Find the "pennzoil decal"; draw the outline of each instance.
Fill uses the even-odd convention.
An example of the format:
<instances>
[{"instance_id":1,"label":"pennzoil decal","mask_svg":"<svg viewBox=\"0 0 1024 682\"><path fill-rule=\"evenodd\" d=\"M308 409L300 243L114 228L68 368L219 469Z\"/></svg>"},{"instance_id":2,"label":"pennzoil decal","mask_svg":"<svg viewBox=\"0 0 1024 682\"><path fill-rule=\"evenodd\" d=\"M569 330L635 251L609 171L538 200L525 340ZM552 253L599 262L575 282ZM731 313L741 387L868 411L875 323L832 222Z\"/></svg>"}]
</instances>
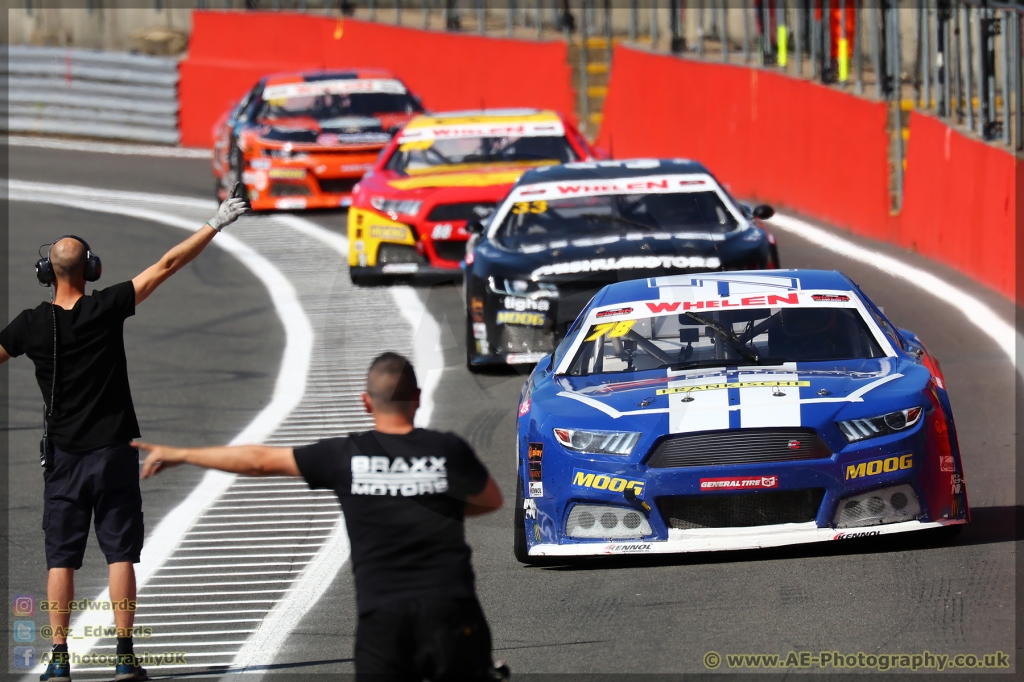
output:
<instances>
[{"instance_id":1,"label":"pennzoil decal","mask_svg":"<svg viewBox=\"0 0 1024 682\"><path fill-rule=\"evenodd\" d=\"M697 391L766 387L809 387L811 382L803 380L769 380L763 381L724 382L720 383L665 388L656 390L656 395L667 395Z\"/></svg>"},{"instance_id":2,"label":"pennzoil decal","mask_svg":"<svg viewBox=\"0 0 1024 682\"><path fill-rule=\"evenodd\" d=\"M372 225L369 231L371 238L385 240L406 241L409 237L409 233L408 228L404 227L383 225Z\"/></svg>"},{"instance_id":3,"label":"pennzoil decal","mask_svg":"<svg viewBox=\"0 0 1024 682\"><path fill-rule=\"evenodd\" d=\"M300 168L274 168L269 171L269 177L272 179L289 179L300 180L305 178L307 174L306 169Z\"/></svg>"}]
</instances>

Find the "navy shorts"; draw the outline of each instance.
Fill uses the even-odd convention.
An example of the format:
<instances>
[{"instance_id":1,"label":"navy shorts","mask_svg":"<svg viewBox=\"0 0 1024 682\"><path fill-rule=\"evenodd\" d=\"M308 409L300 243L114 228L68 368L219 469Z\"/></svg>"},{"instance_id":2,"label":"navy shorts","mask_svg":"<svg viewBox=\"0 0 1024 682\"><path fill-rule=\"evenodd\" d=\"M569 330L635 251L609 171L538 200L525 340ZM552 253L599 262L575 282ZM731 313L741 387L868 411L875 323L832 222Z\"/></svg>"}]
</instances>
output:
<instances>
[{"instance_id":1,"label":"navy shorts","mask_svg":"<svg viewBox=\"0 0 1024 682\"><path fill-rule=\"evenodd\" d=\"M421 599L392 603L359 615L356 631L354 660L357 682L420 682L425 679L437 682L487 682L494 679L491 656L492 644L489 627L476 597L455 599Z\"/></svg>"},{"instance_id":2,"label":"navy shorts","mask_svg":"<svg viewBox=\"0 0 1024 682\"><path fill-rule=\"evenodd\" d=\"M139 452L127 443L119 443L87 451L71 453L55 448L53 468L44 469L44 510L42 527L45 533L45 543L48 568L81 568L93 513L98 542L109 564L127 561L139 563L144 537L142 502L139 480Z\"/></svg>"}]
</instances>

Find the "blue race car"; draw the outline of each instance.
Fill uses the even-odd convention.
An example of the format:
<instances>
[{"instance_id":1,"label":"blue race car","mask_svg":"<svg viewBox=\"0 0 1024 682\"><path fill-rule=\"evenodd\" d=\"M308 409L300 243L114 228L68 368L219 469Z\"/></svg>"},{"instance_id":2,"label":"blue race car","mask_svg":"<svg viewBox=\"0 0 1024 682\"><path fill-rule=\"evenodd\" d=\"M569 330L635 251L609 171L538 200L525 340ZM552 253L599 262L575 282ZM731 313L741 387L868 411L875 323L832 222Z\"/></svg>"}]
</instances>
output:
<instances>
[{"instance_id":1,"label":"blue race car","mask_svg":"<svg viewBox=\"0 0 1024 682\"><path fill-rule=\"evenodd\" d=\"M603 287L583 310L553 354L540 361L522 390L517 428L518 474L514 554L523 563L539 557L732 550L846 539L964 524L970 516L953 416L938 362L913 333L896 328L848 277L838 272L775 270L679 275L626 281Z\"/></svg>"}]
</instances>

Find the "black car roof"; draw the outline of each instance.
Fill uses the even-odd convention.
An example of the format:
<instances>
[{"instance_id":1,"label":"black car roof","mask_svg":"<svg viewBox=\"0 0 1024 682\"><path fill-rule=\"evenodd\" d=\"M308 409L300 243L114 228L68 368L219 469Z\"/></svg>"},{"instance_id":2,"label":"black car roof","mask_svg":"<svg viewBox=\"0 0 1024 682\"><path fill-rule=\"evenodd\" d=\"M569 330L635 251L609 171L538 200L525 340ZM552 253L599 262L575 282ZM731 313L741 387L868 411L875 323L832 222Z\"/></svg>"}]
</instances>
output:
<instances>
[{"instance_id":1,"label":"black car roof","mask_svg":"<svg viewBox=\"0 0 1024 682\"><path fill-rule=\"evenodd\" d=\"M702 173L710 175L710 171L698 162L686 159L626 159L610 161L579 162L554 166L546 166L529 170L520 177L517 185L532 184L545 182L600 180L639 177L668 173L677 174Z\"/></svg>"}]
</instances>

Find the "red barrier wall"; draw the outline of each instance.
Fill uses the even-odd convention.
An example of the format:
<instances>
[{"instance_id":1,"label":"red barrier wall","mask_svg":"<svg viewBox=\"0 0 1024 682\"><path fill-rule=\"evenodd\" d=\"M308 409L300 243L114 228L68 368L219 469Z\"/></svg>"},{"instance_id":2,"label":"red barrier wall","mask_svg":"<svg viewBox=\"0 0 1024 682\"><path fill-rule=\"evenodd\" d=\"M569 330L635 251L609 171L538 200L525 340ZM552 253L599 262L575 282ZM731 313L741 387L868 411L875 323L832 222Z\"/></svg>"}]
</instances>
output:
<instances>
[{"instance_id":1,"label":"red barrier wall","mask_svg":"<svg viewBox=\"0 0 1024 682\"><path fill-rule=\"evenodd\" d=\"M396 74L433 111L505 107L552 108L572 117L576 107L565 43L509 40L396 27L375 23L286 13L194 11L188 58L180 64L179 98L182 145L208 147L212 145L211 129L219 117L264 74L296 70L331 68L385 68Z\"/></svg>"},{"instance_id":2,"label":"red barrier wall","mask_svg":"<svg viewBox=\"0 0 1024 682\"><path fill-rule=\"evenodd\" d=\"M902 213L890 216L887 120L887 106L801 80L750 68L698 62L617 46L598 142L619 158L642 156L683 156L702 162L735 194L769 201L861 235L914 248L1014 298L1014 224L1017 212L1014 194L1022 185L1013 155L953 132L938 120L912 113Z\"/></svg>"},{"instance_id":3,"label":"red barrier wall","mask_svg":"<svg viewBox=\"0 0 1024 682\"><path fill-rule=\"evenodd\" d=\"M1015 286L1015 269L1016 161L1009 153L964 136L933 117L912 112L907 152L907 170L904 183L904 205L897 224L896 243L952 266L1012 298Z\"/></svg>"},{"instance_id":4,"label":"red barrier wall","mask_svg":"<svg viewBox=\"0 0 1024 682\"><path fill-rule=\"evenodd\" d=\"M884 105L850 97L824 87L772 73L742 67L702 63L617 46L599 141L619 158L634 156L684 156L704 163L734 193L789 206L844 228L858 227L872 236L886 237L888 213L888 176Z\"/></svg>"}]
</instances>

